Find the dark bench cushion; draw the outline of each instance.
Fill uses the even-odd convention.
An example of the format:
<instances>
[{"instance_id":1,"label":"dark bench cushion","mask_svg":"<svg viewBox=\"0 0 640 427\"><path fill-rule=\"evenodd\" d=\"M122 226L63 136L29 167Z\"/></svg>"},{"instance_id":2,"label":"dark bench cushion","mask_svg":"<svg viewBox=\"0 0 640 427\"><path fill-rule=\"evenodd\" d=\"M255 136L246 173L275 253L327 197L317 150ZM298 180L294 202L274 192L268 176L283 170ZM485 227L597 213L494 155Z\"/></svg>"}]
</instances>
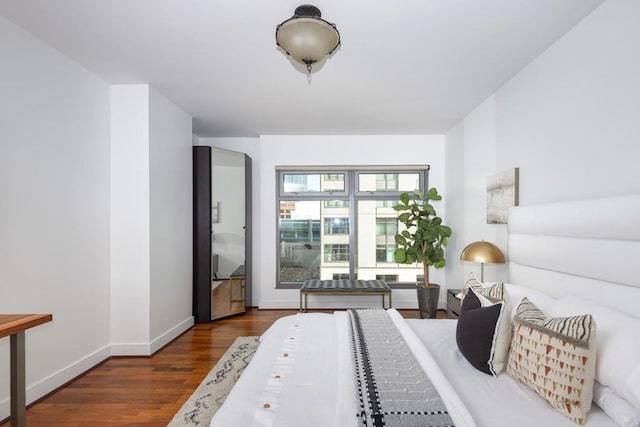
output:
<instances>
[{"instance_id":1,"label":"dark bench cushion","mask_svg":"<svg viewBox=\"0 0 640 427\"><path fill-rule=\"evenodd\" d=\"M378 280L350 280L346 279L338 280L306 280L301 288L301 292L318 292L327 291L338 292L342 291L347 292L378 292L391 291L391 289L384 281Z\"/></svg>"}]
</instances>

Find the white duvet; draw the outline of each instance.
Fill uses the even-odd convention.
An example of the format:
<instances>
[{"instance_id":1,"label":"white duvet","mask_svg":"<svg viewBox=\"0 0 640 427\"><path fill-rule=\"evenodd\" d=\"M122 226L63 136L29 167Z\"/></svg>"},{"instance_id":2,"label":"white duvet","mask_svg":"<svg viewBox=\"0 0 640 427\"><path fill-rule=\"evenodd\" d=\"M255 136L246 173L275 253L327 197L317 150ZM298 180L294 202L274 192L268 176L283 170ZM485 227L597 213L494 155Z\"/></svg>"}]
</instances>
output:
<instances>
[{"instance_id":1,"label":"white duvet","mask_svg":"<svg viewBox=\"0 0 640 427\"><path fill-rule=\"evenodd\" d=\"M356 394L353 382L354 378L351 355L348 316L346 312L337 312L333 315L315 313L290 316L277 320L263 336L256 354L221 408L213 418L211 425L215 427L254 426L299 427L356 426ZM474 427L475 423L442 372L439 369L420 341L396 310L388 310L389 314L438 390L457 427Z\"/></svg>"},{"instance_id":2,"label":"white duvet","mask_svg":"<svg viewBox=\"0 0 640 427\"><path fill-rule=\"evenodd\" d=\"M347 427L356 426L356 398L350 341L348 316L345 311L332 314L315 313L290 316L277 320L263 336L255 356L240 378L222 407L213 418L210 426L217 427L273 426L278 427ZM495 378L474 369L460 354L455 343L455 320L404 320L398 312L392 309L388 313L416 357L438 390L457 427L512 427L576 427L574 423L557 412L533 392L505 374ZM615 423L594 405L587 419L586 427L614 427Z\"/></svg>"}]
</instances>

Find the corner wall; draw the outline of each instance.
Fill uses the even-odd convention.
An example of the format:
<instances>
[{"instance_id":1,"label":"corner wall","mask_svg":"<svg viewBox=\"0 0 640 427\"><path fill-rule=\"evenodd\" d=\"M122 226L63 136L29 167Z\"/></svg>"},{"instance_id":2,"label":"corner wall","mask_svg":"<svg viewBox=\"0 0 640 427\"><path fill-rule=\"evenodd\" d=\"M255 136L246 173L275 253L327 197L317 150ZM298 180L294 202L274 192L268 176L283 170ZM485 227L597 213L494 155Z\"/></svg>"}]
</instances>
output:
<instances>
[{"instance_id":1,"label":"corner wall","mask_svg":"<svg viewBox=\"0 0 640 427\"><path fill-rule=\"evenodd\" d=\"M111 349L112 355L150 355L193 325L192 310L192 212L192 144L191 117L147 85L113 85L111 89L111 157Z\"/></svg>"},{"instance_id":2,"label":"corner wall","mask_svg":"<svg viewBox=\"0 0 640 427\"><path fill-rule=\"evenodd\" d=\"M150 329L151 353L156 351L193 325L192 310L192 268L193 262L192 251L193 219L192 210L192 118L169 100L151 87L149 93L149 113L150 145L149 157L150 207Z\"/></svg>"}]
</instances>

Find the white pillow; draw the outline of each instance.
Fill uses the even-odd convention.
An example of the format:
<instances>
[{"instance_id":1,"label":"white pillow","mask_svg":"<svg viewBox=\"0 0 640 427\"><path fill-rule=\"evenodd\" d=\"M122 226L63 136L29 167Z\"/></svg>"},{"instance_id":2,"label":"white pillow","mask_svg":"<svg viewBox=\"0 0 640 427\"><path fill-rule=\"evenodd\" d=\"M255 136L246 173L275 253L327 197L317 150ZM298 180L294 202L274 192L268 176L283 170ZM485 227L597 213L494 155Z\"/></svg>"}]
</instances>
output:
<instances>
[{"instance_id":1,"label":"white pillow","mask_svg":"<svg viewBox=\"0 0 640 427\"><path fill-rule=\"evenodd\" d=\"M609 387L602 385L594 381L593 392L593 402L601 408L609 417L613 419L617 426L622 427L640 427L640 409L636 409L628 402L616 393Z\"/></svg>"},{"instance_id":2,"label":"white pillow","mask_svg":"<svg viewBox=\"0 0 640 427\"><path fill-rule=\"evenodd\" d=\"M542 310L546 312L546 307L556 300L550 296L535 289L523 286L506 283L504 285L509 296L509 307L511 311L511 321L516 313L517 308L520 304L523 298L526 297L538 307Z\"/></svg>"},{"instance_id":3,"label":"white pillow","mask_svg":"<svg viewBox=\"0 0 640 427\"><path fill-rule=\"evenodd\" d=\"M567 295L557 300L547 308L547 312L554 316L568 316L583 313L591 314L598 326L598 336L595 379L602 385L610 387L613 391L626 400L636 408L640 410L640 320L620 312L572 295Z\"/></svg>"}]
</instances>

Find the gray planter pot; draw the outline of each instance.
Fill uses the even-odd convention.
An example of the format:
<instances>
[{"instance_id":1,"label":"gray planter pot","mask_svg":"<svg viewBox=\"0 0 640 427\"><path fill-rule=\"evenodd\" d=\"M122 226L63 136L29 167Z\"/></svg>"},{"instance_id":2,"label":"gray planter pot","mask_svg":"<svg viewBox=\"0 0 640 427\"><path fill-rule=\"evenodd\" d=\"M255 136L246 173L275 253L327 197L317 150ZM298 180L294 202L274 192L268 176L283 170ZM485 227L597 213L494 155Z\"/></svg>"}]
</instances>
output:
<instances>
[{"instance_id":1,"label":"gray planter pot","mask_svg":"<svg viewBox=\"0 0 640 427\"><path fill-rule=\"evenodd\" d=\"M420 316L422 319L429 318L436 318L440 290L440 286L436 284L430 284L426 286L422 283L418 283L416 286Z\"/></svg>"}]
</instances>

